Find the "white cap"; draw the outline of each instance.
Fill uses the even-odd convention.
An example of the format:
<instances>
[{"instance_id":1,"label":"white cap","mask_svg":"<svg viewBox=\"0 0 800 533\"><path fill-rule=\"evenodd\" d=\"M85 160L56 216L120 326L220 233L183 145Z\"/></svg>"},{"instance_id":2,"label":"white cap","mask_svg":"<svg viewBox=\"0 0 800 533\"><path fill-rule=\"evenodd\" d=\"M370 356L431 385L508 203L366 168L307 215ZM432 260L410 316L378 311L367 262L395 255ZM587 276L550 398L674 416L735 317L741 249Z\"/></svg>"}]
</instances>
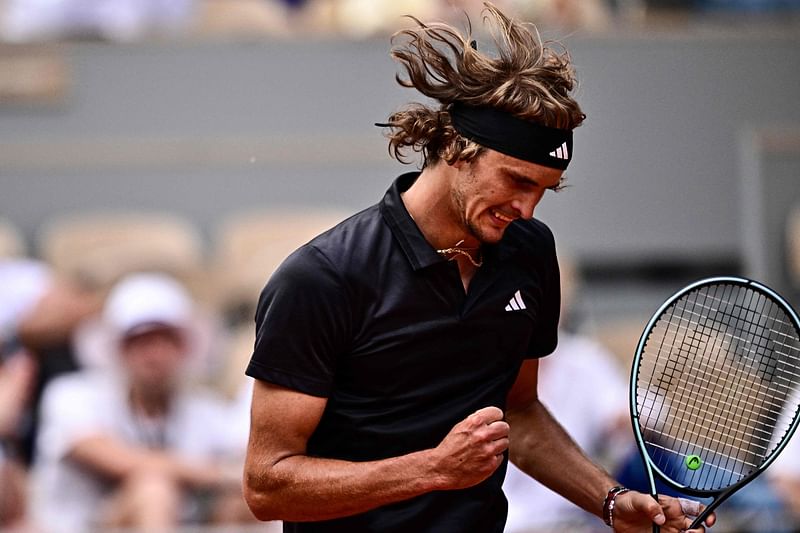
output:
<instances>
[{"instance_id":1,"label":"white cap","mask_svg":"<svg viewBox=\"0 0 800 533\"><path fill-rule=\"evenodd\" d=\"M167 327L182 329L188 328L192 325L193 305L192 300L185 288L174 279L164 274L152 273L139 273L127 276L115 285L107 298L104 310L104 318L117 334L123 337L147 331L154 328Z\"/></svg>"}]
</instances>

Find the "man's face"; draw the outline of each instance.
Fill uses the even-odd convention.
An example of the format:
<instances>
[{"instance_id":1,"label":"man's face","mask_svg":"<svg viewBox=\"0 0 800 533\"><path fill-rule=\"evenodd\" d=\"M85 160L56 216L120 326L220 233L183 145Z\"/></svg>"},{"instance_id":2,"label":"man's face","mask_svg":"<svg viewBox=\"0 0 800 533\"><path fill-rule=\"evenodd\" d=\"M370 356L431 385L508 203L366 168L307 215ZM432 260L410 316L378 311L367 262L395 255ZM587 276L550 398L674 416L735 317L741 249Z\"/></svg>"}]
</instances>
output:
<instances>
[{"instance_id":1,"label":"man's face","mask_svg":"<svg viewBox=\"0 0 800 533\"><path fill-rule=\"evenodd\" d=\"M533 217L534 209L546 191L557 189L561 182L563 171L514 158L492 150L486 150L483 154L470 162L460 161L454 164L458 172L451 189L452 203L454 215L470 234L483 243L496 243L501 239L505 230L512 221L519 218L528 219Z\"/></svg>"},{"instance_id":2,"label":"man's face","mask_svg":"<svg viewBox=\"0 0 800 533\"><path fill-rule=\"evenodd\" d=\"M131 382L145 390L160 392L170 389L176 381L186 355L186 341L182 332L178 329L163 327L130 336L122 341L121 349L124 364Z\"/></svg>"}]
</instances>

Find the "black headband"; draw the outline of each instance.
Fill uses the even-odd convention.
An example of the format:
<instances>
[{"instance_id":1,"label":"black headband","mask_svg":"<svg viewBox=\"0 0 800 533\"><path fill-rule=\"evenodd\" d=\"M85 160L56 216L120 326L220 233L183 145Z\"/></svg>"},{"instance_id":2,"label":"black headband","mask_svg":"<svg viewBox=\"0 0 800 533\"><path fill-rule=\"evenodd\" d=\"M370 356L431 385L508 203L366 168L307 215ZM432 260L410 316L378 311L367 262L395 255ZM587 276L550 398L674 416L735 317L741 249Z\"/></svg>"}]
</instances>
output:
<instances>
[{"instance_id":1,"label":"black headband","mask_svg":"<svg viewBox=\"0 0 800 533\"><path fill-rule=\"evenodd\" d=\"M463 136L485 147L522 160L565 171L572 157L573 139L572 130L557 129L522 119L500 110L488 107L476 107L454 102L448 109L454 128Z\"/></svg>"}]
</instances>

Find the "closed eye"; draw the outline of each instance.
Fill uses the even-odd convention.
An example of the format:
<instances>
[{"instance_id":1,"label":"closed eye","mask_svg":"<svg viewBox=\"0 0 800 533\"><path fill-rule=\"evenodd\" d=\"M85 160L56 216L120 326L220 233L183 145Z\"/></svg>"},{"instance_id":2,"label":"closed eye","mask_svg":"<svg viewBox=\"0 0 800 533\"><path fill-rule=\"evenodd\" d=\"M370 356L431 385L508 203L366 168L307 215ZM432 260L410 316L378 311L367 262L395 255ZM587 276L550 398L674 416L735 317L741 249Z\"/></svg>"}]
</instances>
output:
<instances>
[{"instance_id":1,"label":"closed eye","mask_svg":"<svg viewBox=\"0 0 800 533\"><path fill-rule=\"evenodd\" d=\"M507 174L516 187L529 190L539 188L543 187L538 180L529 177L515 172L507 172ZM546 190L550 190L555 192L559 192L568 186L565 183L567 178L562 173L557 184L543 188Z\"/></svg>"},{"instance_id":2,"label":"closed eye","mask_svg":"<svg viewBox=\"0 0 800 533\"><path fill-rule=\"evenodd\" d=\"M539 186L536 182L524 177L514 176L516 177L512 177L513 182L518 186L522 188L531 188Z\"/></svg>"}]
</instances>

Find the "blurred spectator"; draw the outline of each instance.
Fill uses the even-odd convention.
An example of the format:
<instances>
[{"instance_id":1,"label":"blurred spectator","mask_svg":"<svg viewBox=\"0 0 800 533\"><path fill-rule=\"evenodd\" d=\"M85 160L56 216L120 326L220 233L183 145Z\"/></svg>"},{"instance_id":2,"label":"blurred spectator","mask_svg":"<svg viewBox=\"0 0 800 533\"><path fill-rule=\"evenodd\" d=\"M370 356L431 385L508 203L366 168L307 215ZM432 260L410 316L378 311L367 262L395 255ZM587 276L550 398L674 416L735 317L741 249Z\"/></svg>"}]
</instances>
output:
<instances>
[{"instance_id":1,"label":"blurred spectator","mask_svg":"<svg viewBox=\"0 0 800 533\"><path fill-rule=\"evenodd\" d=\"M361 38L380 33L391 33L407 25L403 18L406 14L413 13L420 19L451 21L461 20L464 12L478 14L484 7L484 0L449 0L427 1L409 0L402 2L387 0L318 0L317 5L327 4L327 12L337 30L348 36ZM526 0L494 0L493 4L514 14L515 17L536 23L548 28L561 30L588 29L594 30L606 28L611 20L611 9L606 0L540 0L533 2Z\"/></svg>"},{"instance_id":2,"label":"blurred spectator","mask_svg":"<svg viewBox=\"0 0 800 533\"><path fill-rule=\"evenodd\" d=\"M118 283L108 295L102 317L117 341L116 368L88 370L60 377L47 386L42 403L41 427L34 467L34 499L32 507L35 522L47 532L87 531L92 528L137 527L147 531L164 531L180 523L197 523L222 518L217 503L223 507L224 519L236 514L229 502L240 499L241 461L244 445L239 437L245 433L229 426L227 407L211 394L186 387L184 371L193 351L195 308L186 290L174 279L161 274L132 274Z\"/></svg>"},{"instance_id":3,"label":"blurred spectator","mask_svg":"<svg viewBox=\"0 0 800 533\"><path fill-rule=\"evenodd\" d=\"M22 417L27 402L30 397L36 370L35 360L24 350L18 347L0 355L0 397L0 461L5 456L6 446L9 440L13 439Z\"/></svg>"},{"instance_id":4,"label":"blurred spectator","mask_svg":"<svg viewBox=\"0 0 800 533\"><path fill-rule=\"evenodd\" d=\"M578 279L571 262L561 256L562 306L558 347L554 353L540 360L538 388L539 397L581 448L600 463L613 463L620 457L613 457L613 450L622 448L631 438L627 399L627 380L621 371L616 358L600 344L587 337L569 332L570 325L574 325L573 300L578 288ZM520 533L552 531L562 526L595 519L559 495L546 488L509 463L504 489L509 502L509 510L505 532ZM569 393L578 390L592 391L591 394L578 395Z\"/></svg>"},{"instance_id":5,"label":"blurred spectator","mask_svg":"<svg viewBox=\"0 0 800 533\"><path fill-rule=\"evenodd\" d=\"M784 449L764 475L770 482L779 499L785 506L787 513L796 524L800 524L800 438L796 431L786 445ZM790 421L794 413L783 413L779 427ZM796 395L800 394L800 391L794 390L795 398L787 404L796 405Z\"/></svg>"},{"instance_id":6,"label":"blurred spectator","mask_svg":"<svg viewBox=\"0 0 800 533\"><path fill-rule=\"evenodd\" d=\"M19 257L24 254L25 246L24 238L20 231L12 221L0 217L0 259L5 259ZM2 14L2 1L0 0L0 17Z\"/></svg>"},{"instance_id":7,"label":"blurred spectator","mask_svg":"<svg viewBox=\"0 0 800 533\"><path fill-rule=\"evenodd\" d=\"M287 37L302 26L303 21L296 21L306 10L303 2L286 2L275 0L202 0L197 6L192 30L199 35L218 37L276 36Z\"/></svg>"},{"instance_id":8,"label":"blurred spectator","mask_svg":"<svg viewBox=\"0 0 800 533\"><path fill-rule=\"evenodd\" d=\"M313 13L309 18L316 21L316 27L353 38L365 38L379 34L391 33L407 25L404 16L410 13L423 20L433 20L452 21L461 20L464 12L478 14L485 6L483 0L440 0L436 1L408 0L401 2L394 0L317 0L307 4L307 10ZM494 0L493 4L521 18L552 27L563 29L587 28L594 29L606 27L610 20L610 8L605 0L541 0L534 2L523 0Z\"/></svg>"},{"instance_id":9,"label":"blurred spectator","mask_svg":"<svg viewBox=\"0 0 800 533\"><path fill-rule=\"evenodd\" d=\"M52 282L52 278L49 268L41 262L22 258L7 258L0 260L0 340L5 344L18 342L18 329L37 304L41 297L47 292Z\"/></svg>"},{"instance_id":10,"label":"blurred spectator","mask_svg":"<svg viewBox=\"0 0 800 533\"><path fill-rule=\"evenodd\" d=\"M520 17L529 20L549 29L574 30L600 30L605 29L610 25L612 18L611 8L606 0L542 0L535 2L524 0L510 0L513 8Z\"/></svg>"},{"instance_id":11,"label":"blurred spectator","mask_svg":"<svg viewBox=\"0 0 800 533\"><path fill-rule=\"evenodd\" d=\"M35 360L21 348L0 354L0 529L22 528L27 520L27 473L25 465L19 458L19 428L32 392L36 370Z\"/></svg>"},{"instance_id":12,"label":"blurred spectator","mask_svg":"<svg viewBox=\"0 0 800 533\"><path fill-rule=\"evenodd\" d=\"M6 0L5 16L1 19L0 31L4 39L13 42L23 42L71 38L97 38L115 41L129 41L152 35L169 35L189 33L217 36L245 36L338 35L360 39L393 32L405 26L404 16L411 13L423 19L450 21L460 20L464 12L477 13L485 6L483 0L172 0ZM606 27L610 20L611 9L607 0L494 0L494 4L528 20L561 29L589 28L594 29Z\"/></svg>"},{"instance_id":13,"label":"blurred spectator","mask_svg":"<svg viewBox=\"0 0 800 533\"><path fill-rule=\"evenodd\" d=\"M48 268L40 262L27 259L2 259L0 263L0 448L5 448L5 456L9 455L13 440L14 452L18 455L21 427L25 413L32 395L38 363L22 345L21 330L26 328L40 302L52 287L52 281Z\"/></svg>"},{"instance_id":14,"label":"blurred spectator","mask_svg":"<svg viewBox=\"0 0 800 533\"><path fill-rule=\"evenodd\" d=\"M760 12L800 10L800 1L796 0L695 0L694 7L704 10L711 11L734 11L755 13Z\"/></svg>"},{"instance_id":15,"label":"blurred spectator","mask_svg":"<svg viewBox=\"0 0 800 533\"><path fill-rule=\"evenodd\" d=\"M308 4L308 0L278 0L279 3L291 9L300 10Z\"/></svg>"},{"instance_id":16,"label":"blurred spectator","mask_svg":"<svg viewBox=\"0 0 800 533\"><path fill-rule=\"evenodd\" d=\"M19 344L18 327L48 288L50 275L44 265L27 259L5 259L0 261L0 529L21 526L25 520L27 484L24 461L21 457L21 443L23 432L23 425L32 396L37 369L36 360Z\"/></svg>"},{"instance_id":17,"label":"blurred spectator","mask_svg":"<svg viewBox=\"0 0 800 533\"><path fill-rule=\"evenodd\" d=\"M364 39L375 35L391 33L406 25L403 16L412 13L423 19L437 18L438 12L437 2L422 0L409 0L402 2L395 0L316 0L307 5L306 24L316 32L342 35L349 38Z\"/></svg>"},{"instance_id":18,"label":"blurred spectator","mask_svg":"<svg viewBox=\"0 0 800 533\"><path fill-rule=\"evenodd\" d=\"M19 460L26 464L30 464L38 423L38 404L44 385L55 376L75 370L78 366L72 355L71 338L75 329L84 319L98 312L102 300L98 294L81 289L73 283L54 274L46 263L30 259L20 258L0 260L0 344L4 345L6 353L19 348L24 348L24 355L36 369L31 395L24 404L15 435L15 452Z\"/></svg>"},{"instance_id":19,"label":"blurred spectator","mask_svg":"<svg viewBox=\"0 0 800 533\"><path fill-rule=\"evenodd\" d=\"M6 10L2 32L5 39L14 42L69 38L100 38L118 41L129 41L151 33L173 32L185 27L191 17L194 0L6 0Z\"/></svg>"},{"instance_id":20,"label":"blurred spectator","mask_svg":"<svg viewBox=\"0 0 800 533\"><path fill-rule=\"evenodd\" d=\"M683 10L688 11L693 7L695 0L645 0L646 7L649 9L662 10Z\"/></svg>"},{"instance_id":21,"label":"blurred spectator","mask_svg":"<svg viewBox=\"0 0 800 533\"><path fill-rule=\"evenodd\" d=\"M796 306L800 305L800 200L797 200L789 212L786 219L785 242L786 269L789 283L793 293L793 298L790 298L790 302Z\"/></svg>"},{"instance_id":22,"label":"blurred spectator","mask_svg":"<svg viewBox=\"0 0 800 533\"><path fill-rule=\"evenodd\" d=\"M688 11L695 10L725 12L723 11L737 12L763 12L781 10L795 10L800 9L800 1L796 0L645 0L644 3L648 8L659 9L676 9Z\"/></svg>"}]
</instances>

